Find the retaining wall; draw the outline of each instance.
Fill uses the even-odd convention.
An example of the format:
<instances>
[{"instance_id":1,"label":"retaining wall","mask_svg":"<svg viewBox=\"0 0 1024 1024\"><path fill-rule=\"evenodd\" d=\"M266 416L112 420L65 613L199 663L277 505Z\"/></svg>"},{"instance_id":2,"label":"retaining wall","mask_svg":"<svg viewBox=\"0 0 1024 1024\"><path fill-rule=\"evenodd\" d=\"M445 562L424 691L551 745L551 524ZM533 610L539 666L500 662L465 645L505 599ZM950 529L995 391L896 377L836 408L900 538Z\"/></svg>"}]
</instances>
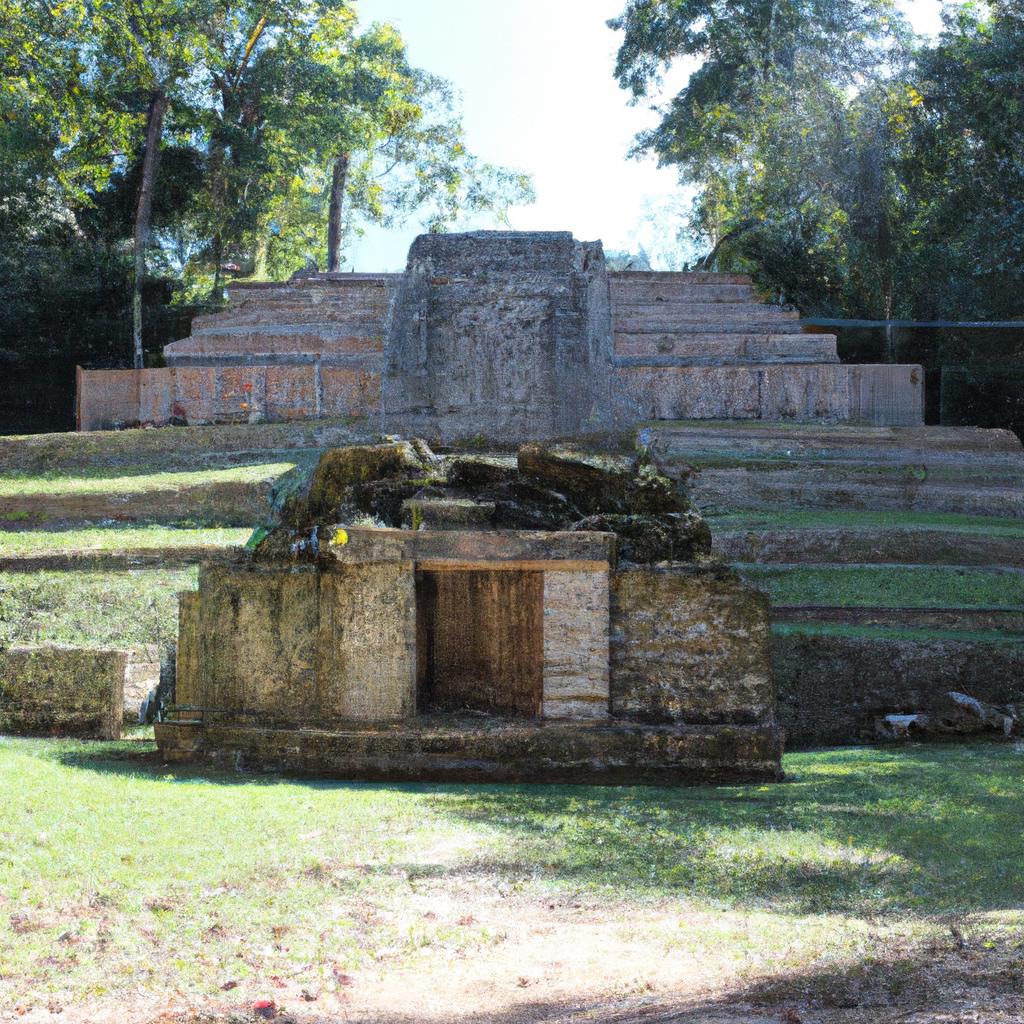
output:
<instances>
[{"instance_id":1,"label":"retaining wall","mask_svg":"<svg viewBox=\"0 0 1024 1024\"><path fill-rule=\"evenodd\" d=\"M105 739L120 738L124 711L124 688L130 653L122 650L88 650L54 646L37 647L12 647L0 653L0 732L42 735L61 735Z\"/></svg>"},{"instance_id":2,"label":"retaining wall","mask_svg":"<svg viewBox=\"0 0 1024 1024\"><path fill-rule=\"evenodd\" d=\"M787 735L787 748L856 744L877 741L876 720L890 713L935 712L949 708L945 694L953 689L994 705L1024 702L1024 643L931 638L792 634L772 637L772 657L776 683L779 720Z\"/></svg>"}]
</instances>

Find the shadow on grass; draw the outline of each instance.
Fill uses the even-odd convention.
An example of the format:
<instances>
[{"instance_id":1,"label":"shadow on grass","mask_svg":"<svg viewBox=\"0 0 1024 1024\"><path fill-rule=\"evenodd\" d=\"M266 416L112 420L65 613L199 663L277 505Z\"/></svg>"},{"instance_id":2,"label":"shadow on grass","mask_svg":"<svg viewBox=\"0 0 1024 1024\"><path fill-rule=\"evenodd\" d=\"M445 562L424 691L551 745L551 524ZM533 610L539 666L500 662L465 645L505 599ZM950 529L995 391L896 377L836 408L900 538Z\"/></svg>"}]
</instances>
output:
<instances>
[{"instance_id":1,"label":"shadow on grass","mask_svg":"<svg viewBox=\"0 0 1024 1024\"><path fill-rule=\"evenodd\" d=\"M58 744L46 755L76 769L127 774L181 784L267 786L292 785L321 791L407 793L439 823L465 825L484 837L471 859L454 863L415 862L404 865L410 878L442 878L467 874L499 876L514 885L539 882L572 889L624 896L681 897L727 906L762 907L785 913L934 914L1024 907L1024 800L1019 792L1024 752L1009 743L850 749L787 755L785 784L705 787L610 787L527 785L386 784L287 779L275 774L242 774L160 764L148 744Z\"/></svg>"}]
</instances>

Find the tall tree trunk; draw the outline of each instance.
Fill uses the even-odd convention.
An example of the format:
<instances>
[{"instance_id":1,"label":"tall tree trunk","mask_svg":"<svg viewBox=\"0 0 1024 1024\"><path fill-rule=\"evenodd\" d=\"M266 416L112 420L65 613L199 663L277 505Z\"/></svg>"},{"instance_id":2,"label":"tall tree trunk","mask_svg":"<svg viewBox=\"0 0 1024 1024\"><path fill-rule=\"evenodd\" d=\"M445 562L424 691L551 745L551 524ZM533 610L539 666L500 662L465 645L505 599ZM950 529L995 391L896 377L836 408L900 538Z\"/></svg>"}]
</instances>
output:
<instances>
[{"instance_id":1,"label":"tall tree trunk","mask_svg":"<svg viewBox=\"0 0 1024 1024\"><path fill-rule=\"evenodd\" d=\"M137 370L143 367L143 330L142 287L146 272L146 255L150 233L154 187L159 162L162 127L168 104L166 93L160 88L152 95L147 118L146 137L141 180L135 214L134 233L134 267L132 291L133 337L134 365Z\"/></svg>"},{"instance_id":2,"label":"tall tree trunk","mask_svg":"<svg viewBox=\"0 0 1024 1024\"><path fill-rule=\"evenodd\" d=\"M341 268L342 216L345 189L350 162L350 154L346 153L336 158L333 167L328 226L328 259L327 268L328 272L338 272Z\"/></svg>"}]
</instances>

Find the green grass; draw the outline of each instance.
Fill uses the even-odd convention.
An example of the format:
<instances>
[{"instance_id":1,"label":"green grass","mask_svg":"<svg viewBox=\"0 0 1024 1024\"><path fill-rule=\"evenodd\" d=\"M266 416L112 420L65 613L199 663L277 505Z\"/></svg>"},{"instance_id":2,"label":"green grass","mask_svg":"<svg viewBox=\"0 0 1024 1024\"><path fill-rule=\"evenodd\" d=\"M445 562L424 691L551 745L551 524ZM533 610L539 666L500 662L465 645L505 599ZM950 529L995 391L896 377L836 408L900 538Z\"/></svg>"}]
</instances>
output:
<instances>
[{"instance_id":1,"label":"green grass","mask_svg":"<svg viewBox=\"0 0 1024 1024\"><path fill-rule=\"evenodd\" d=\"M914 529L983 534L990 537L1024 538L1024 521L965 515L898 511L812 510L782 510L738 512L708 518L713 534L726 531L758 530L849 529L872 531L883 531L889 529Z\"/></svg>"},{"instance_id":2,"label":"green grass","mask_svg":"<svg viewBox=\"0 0 1024 1024\"><path fill-rule=\"evenodd\" d=\"M834 968L855 944L862 953L877 952L876 933L906 941L930 928L934 938L958 915L994 915L1020 932L1024 902L1024 807L1020 787L1024 751L1012 745L847 750L787 756L788 784L705 788L383 785L310 782L161 767L151 759L149 743L96 744L0 739L0 918L0 1006L57 998L62 1002L177 992L217 999L225 977L258 987L274 976L316 988L329 964L342 971L375 970L381 959L399 969L433 952L440 970L454 951L494 946L502 939L470 916L503 900L524 917L547 913L549 900L609 909L628 929L672 929L664 955L689 956L714 942L725 956L762 958L775 970L821 957ZM685 914L705 915L706 927L683 928ZM454 908L425 915L423 907Z\"/></svg>"},{"instance_id":3,"label":"green grass","mask_svg":"<svg viewBox=\"0 0 1024 1024\"><path fill-rule=\"evenodd\" d=\"M736 567L745 580L768 593L773 605L783 606L819 605L833 607L945 608L1014 608L1024 606L1024 572L996 569L971 569L955 567L880 566L781 566L743 564Z\"/></svg>"},{"instance_id":4,"label":"green grass","mask_svg":"<svg viewBox=\"0 0 1024 1024\"><path fill-rule=\"evenodd\" d=\"M137 526L127 525L119 527L74 528L62 531L0 531L0 556L20 556L69 552L111 552L194 547L208 547L215 548L244 545L253 531L246 528L179 529L160 526Z\"/></svg>"},{"instance_id":5,"label":"green grass","mask_svg":"<svg viewBox=\"0 0 1024 1024\"><path fill-rule=\"evenodd\" d=\"M138 474L137 468L118 475L105 466L94 471L80 470L73 475L57 473L0 476L0 498L33 494L46 495L100 493L112 492L125 494L196 487L227 483L256 483L264 481L276 481L296 468L296 462L275 462L226 468Z\"/></svg>"},{"instance_id":6,"label":"green grass","mask_svg":"<svg viewBox=\"0 0 1024 1024\"><path fill-rule=\"evenodd\" d=\"M811 636L830 636L871 639L909 639L922 641L947 640L972 641L997 644L1024 644L1024 634L1010 632L1006 630L966 630L907 627L856 625L851 624L806 622L802 623L773 623L772 633L778 636L806 635Z\"/></svg>"},{"instance_id":7,"label":"green grass","mask_svg":"<svg viewBox=\"0 0 1024 1024\"><path fill-rule=\"evenodd\" d=\"M101 573L77 571L38 571L30 573L0 573L0 647L15 644L59 643L97 648L130 646L175 640L177 636L177 592L197 587L197 568L180 570L148 569Z\"/></svg>"}]
</instances>

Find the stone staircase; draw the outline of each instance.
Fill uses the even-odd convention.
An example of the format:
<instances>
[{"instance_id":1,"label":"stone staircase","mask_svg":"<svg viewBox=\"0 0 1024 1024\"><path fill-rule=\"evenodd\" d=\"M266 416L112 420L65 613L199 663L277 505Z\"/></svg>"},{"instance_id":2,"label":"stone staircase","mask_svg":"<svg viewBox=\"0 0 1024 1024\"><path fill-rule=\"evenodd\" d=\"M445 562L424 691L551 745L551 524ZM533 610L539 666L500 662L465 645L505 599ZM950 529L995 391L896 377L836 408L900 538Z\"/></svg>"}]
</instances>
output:
<instances>
[{"instance_id":1,"label":"stone staircase","mask_svg":"<svg viewBox=\"0 0 1024 1024\"><path fill-rule=\"evenodd\" d=\"M191 337L165 347L164 353L168 366L329 363L379 370L394 284L402 275L386 274L322 274L286 283L237 284L227 290L232 306L216 314L194 318Z\"/></svg>"},{"instance_id":2,"label":"stone staircase","mask_svg":"<svg viewBox=\"0 0 1024 1024\"><path fill-rule=\"evenodd\" d=\"M939 709L946 691L958 690L995 704L1019 701L1024 670L1024 446L1010 431L939 427L889 428L810 424L681 422L650 425L639 436L665 471L686 482L695 502L709 518L716 552L735 565L745 580L768 591L773 605L773 657L782 717L793 747L873 739L875 723L886 714Z\"/></svg>"},{"instance_id":3,"label":"stone staircase","mask_svg":"<svg viewBox=\"0 0 1024 1024\"><path fill-rule=\"evenodd\" d=\"M920 371L914 367L840 366L835 335L803 332L797 312L760 302L747 275L655 272L618 272L609 275L613 322L614 358L622 388L621 415L647 419L710 418L887 422L912 424L921 422Z\"/></svg>"}]
</instances>

